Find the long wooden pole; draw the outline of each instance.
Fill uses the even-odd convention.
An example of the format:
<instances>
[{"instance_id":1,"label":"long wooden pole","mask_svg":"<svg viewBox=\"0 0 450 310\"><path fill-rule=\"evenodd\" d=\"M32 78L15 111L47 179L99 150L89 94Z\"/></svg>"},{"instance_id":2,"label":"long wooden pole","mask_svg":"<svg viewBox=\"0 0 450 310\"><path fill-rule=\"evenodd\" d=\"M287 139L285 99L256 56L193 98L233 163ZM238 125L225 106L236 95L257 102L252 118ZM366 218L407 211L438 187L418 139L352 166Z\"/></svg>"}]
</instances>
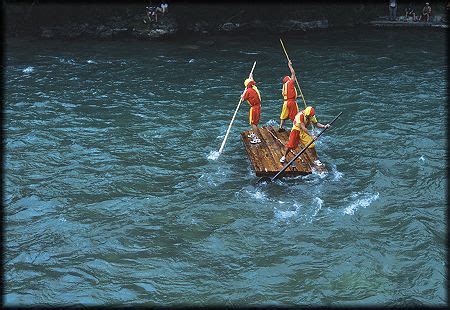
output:
<instances>
[{"instance_id":1,"label":"long wooden pole","mask_svg":"<svg viewBox=\"0 0 450 310\"><path fill-rule=\"evenodd\" d=\"M329 127L326 127L313 139L298 153L277 173L272 177L264 177L259 179L257 183L266 182L272 182L280 176L297 158L306 151L308 147L318 139ZM343 112L341 112L328 124L331 126L340 116Z\"/></svg>"},{"instance_id":2,"label":"long wooden pole","mask_svg":"<svg viewBox=\"0 0 450 310\"><path fill-rule=\"evenodd\" d=\"M226 134L219 150L219 156L222 152L224 147L228 136L234 120L242 101L243 94L242 94L239 102L232 118L227 130ZM250 73L249 76L252 76L253 72L254 69L256 65L256 61L255 61L252 68ZM245 93L245 90L244 91Z\"/></svg>"},{"instance_id":3,"label":"long wooden pole","mask_svg":"<svg viewBox=\"0 0 450 310\"><path fill-rule=\"evenodd\" d=\"M300 92L301 97L305 107L306 109L307 105L302 92L298 81L297 79L297 75L296 74L296 79L295 79ZM280 37L280 42L281 44L288 61L290 61L290 59L288 55L282 40L281 39Z\"/></svg>"},{"instance_id":4,"label":"long wooden pole","mask_svg":"<svg viewBox=\"0 0 450 310\"><path fill-rule=\"evenodd\" d=\"M304 104L306 110L307 105L302 92L297 78L297 73L295 76L295 80L300 92L301 97ZM280 37L280 42L281 44L288 61L290 61L290 59L284 46L283 42ZM311 123L311 130L314 131L314 126L312 122Z\"/></svg>"}]
</instances>

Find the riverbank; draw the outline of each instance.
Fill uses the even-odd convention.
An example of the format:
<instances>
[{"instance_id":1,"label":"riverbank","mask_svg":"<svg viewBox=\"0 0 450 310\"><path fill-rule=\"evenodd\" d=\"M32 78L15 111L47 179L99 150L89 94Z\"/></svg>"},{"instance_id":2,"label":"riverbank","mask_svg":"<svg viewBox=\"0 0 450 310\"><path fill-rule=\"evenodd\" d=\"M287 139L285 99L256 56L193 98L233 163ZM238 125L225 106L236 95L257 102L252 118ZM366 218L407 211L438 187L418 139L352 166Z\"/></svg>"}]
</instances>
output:
<instances>
[{"instance_id":1,"label":"riverbank","mask_svg":"<svg viewBox=\"0 0 450 310\"><path fill-rule=\"evenodd\" d=\"M97 4L5 4L6 33L8 37L30 36L44 38L72 39L87 38L110 39L133 38L143 40L163 39L190 34L201 36L235 32L244 33L276 33L319 31L330 28L369 26L371 21L387 14L386 5L360 2L353 4L335 4L311 3L298 5L292 3L280 5L265 4L256 6L249 4L232 5L228 4L174 4L169 7L169 14L159 17L158 22L150 23L143 23L146 16L145 5L135 4L128 5L120 4L113 5ZM434 14L445 20L446 15L445 3L435 5ZM403 12L400 6L398 14Z\"/></svg>"}]
</instances>

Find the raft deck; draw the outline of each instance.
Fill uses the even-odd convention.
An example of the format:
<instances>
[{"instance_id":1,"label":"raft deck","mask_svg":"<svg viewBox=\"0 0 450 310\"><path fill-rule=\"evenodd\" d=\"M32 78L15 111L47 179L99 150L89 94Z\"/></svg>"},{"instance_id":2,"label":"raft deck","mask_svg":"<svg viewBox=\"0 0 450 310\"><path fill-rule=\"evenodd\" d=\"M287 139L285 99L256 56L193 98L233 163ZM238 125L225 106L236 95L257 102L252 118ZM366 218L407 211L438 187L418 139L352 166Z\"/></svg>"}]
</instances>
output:
<instances>
[{"instance_id":1,"label":"raft deck","mask_svg":"<svg viewBox=\"0 0 450 310\"><path fill-rule=\"evenodd\" d=\"M304 148L304 145L300 142L298 147L288 153L285 163L280 163L280 159L283 155L285 151L285 144L288 143L290 131L278 132L278 129L268 125L267 127L260 127L255 130L242 131L241 136L253 169L258 177L272 177L279 171L298 153ZM287 168L283 175L286 176L293 176L306 175L315 172L319 173L328 171L325 166L315 166L308 149L294 161L295 167L291 166ZM247 136L253 131L259 138L262 142L255 144L250 144L251 139Z\"/></svg>"}]
</instances>

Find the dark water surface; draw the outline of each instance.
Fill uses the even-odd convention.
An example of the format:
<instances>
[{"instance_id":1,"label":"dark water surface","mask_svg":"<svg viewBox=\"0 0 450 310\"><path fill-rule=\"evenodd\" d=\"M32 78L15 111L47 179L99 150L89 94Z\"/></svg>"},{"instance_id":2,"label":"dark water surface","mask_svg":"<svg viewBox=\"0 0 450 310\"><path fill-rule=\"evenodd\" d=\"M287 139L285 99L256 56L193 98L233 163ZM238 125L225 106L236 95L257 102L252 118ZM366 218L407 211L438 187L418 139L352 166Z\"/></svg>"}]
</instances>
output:
<instances>
[{"instance_id":1,"label":"dark water surface","mask_svg":"<svg viewBox=\"0 0 450 310\"><path fill-rule=\"evenodd\" d=\"M277 37L220 37L214 46L193 46L189 40L164 42L125 42L7 40L5 60L5 176L5 304L120 304L141 303L170 305L327 304L373 305L446 304L446 232L447 84L446 34L442 31L375 31L363 30L334 31L284 37L285 43L297 71L305 99L316 107L319 121L325 123L343 110L343 115L317 143L318 154L330 173L289 179L258 187L238 133L247 129L248 104L241 107L222 155L215 161L211 155L218 151L254 59L258 62L254 74L262 95L262 125L277 124L281 106L281 77L289 72Z\"/></svg>"}]
</instances>

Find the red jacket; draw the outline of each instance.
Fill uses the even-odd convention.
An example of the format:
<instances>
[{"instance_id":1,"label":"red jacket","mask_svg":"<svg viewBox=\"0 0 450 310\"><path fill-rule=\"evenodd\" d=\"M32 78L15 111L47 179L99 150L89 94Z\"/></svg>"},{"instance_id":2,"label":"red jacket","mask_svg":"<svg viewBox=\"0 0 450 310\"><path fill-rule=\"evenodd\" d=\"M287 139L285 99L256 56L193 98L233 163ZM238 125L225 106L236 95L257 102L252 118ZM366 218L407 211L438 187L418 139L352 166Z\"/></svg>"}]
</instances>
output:
<instances>
[{"instance_id":1,"label":"red jacket","mask_svg":"<svg viewBox=\"0 0 450 310\"><path fill-rule=\"evenodd\" d=\"M251 81L247 86L247 88L243 96L243 100L247 100L251 106L256 106L261 104L261 101L257 91L251 87L256 84L254 81Z\"/></svg>"},{"instance_id":2,"label":"red jacket","mask_svg":"<svg viewBox=\"0 0 450 310\"><path fill-rule=\"evenodd\" d=\"M282 92L284 101L291 100L296 100L297 96L297 92L295 86L295 81L291 79L284 83L283 84Z\"/></svg>"}]
</instances>

